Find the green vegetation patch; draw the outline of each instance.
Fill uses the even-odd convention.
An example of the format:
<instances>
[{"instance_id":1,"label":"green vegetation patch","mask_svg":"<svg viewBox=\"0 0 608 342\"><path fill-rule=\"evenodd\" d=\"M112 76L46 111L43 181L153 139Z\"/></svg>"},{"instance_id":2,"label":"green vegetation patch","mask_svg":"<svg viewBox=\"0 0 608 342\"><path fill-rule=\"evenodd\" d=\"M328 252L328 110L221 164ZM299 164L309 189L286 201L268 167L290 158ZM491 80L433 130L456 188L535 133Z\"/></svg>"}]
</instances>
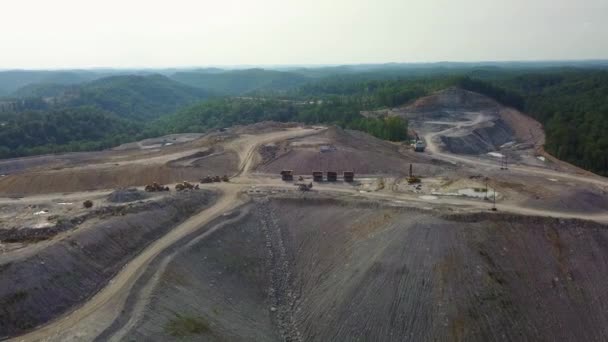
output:
<instances>
[{"instance_id":1,"label":"green vegetation patch","mask_svg":"<svg viewBox=\"0 0 608 342\"><path fill-rule=\"evenodd\" d=\"M200 317L185 315L176 314L176 317L168 322L165 328L165 331L172 336L177 337L183 337L191 335L199 335L210 331L210 329L206 322Z\"/></svg>"}]
</instances>

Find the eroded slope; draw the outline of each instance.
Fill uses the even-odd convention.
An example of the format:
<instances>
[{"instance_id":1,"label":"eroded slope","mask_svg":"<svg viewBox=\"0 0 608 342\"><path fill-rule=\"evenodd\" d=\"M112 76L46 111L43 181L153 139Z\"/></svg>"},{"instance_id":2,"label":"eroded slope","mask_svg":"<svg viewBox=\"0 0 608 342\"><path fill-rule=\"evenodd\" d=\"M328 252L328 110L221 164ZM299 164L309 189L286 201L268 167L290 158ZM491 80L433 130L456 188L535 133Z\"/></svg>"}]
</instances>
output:
<instances>
[{"instance_id":1,"label":"eroded slope","mask_svg":"<svg viewBox=\"0 0 608 342\"><path fill-rule=\"evenodd\" d=\"M588 222L485 213L462 215L370 203L309 198L284 199L259 199L245 208L244 218L180 253L169 265L153 295L143 318L128 335L126 339L199 340L298 340L315 341L338 340L421 341L444 340L482 341L569 340L601 341L606 336L608 299L604 286L608 269L608 232L605 226ZM200 328L190 332L184 320Z\"/></svg>"}]
</instances>

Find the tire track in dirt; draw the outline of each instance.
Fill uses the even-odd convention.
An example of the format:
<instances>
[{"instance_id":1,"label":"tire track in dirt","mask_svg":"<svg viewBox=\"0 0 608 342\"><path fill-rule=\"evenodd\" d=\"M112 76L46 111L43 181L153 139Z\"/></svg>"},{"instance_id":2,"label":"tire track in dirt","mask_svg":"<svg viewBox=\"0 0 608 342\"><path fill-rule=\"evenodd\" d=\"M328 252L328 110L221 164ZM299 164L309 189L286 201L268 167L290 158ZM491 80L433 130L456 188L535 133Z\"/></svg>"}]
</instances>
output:
<instances>
[{"instance_id":1,"label":"tire track in dirt","mask_svg":"<svg viewBox=\"0 0 608 342\"><path fill-rule=\"evenodd\" d=\"M577 181L583 183L587 183L604 186L608 186L608 180L603 179L598 176L579 175L543 169L534 167L522 166L521 165L517 166L511 165L508 170L530 174L535 174L558 179L565 179ZM439 159L445 160L449 162L460 162L468 165L490 167L497 167L496 163L491 163L469 157L465 157L443 152L439 148L433 139L437 136L454 129L455 128L451 127L442 131L428 133L424 135L424 139L427 145L427 149L435 156ZM470 122L461 122L458 124L467 124Z\"/></svg>"},{"instance_id":2,"label":"tire track in dirt","mask_svg":"<svg viewBox=\"0 0 608 342\"><path fill-rule=\"evenodd\" d=\"M114 318L120 311L133 285L143 273L148 265L162 252L186 236L191 234L202 227L216 217L227 211L231 210L242 203L237 196L242 187L224 184L221 188L223 193L215 204L189 219L152 244L128 263L108 285L80 307L63 317L28 334L17 337L13 341L41 341L66 340L65 334L71 331L81 339L91 340L100 331L86 331L86 327L79 327L78 323L88 318L101 316Z\"/></svg>"},{"instance_id":3,"label":"tire track in dirt","mask_svg":"<svg viewBox=\"0 0 608 342\"><path fill-rule=\"evenodd\" d=\"M112 325L98 336L96 337L95 341L121 341L139 322L142 318L146 307L150 302L150 298L166 268L180 252L193 246L222 228L243 218L249 211L243 210L238 209L228 220L223 220L207 230L194 237L182 247L177 245L170 254L162 258L158 267L147 277L143 277L138 281L135 298L132 303L127 303L128 308L120 315L129 319L121 320L119 319L115 320Z\"/></svg>"},{"instance_id":4,"label":"tire track in dirt","mask_svg":"<svg viewBox=\"0 0 608 342\"><path fill-rule=\"evenodd\" d=\"M123 307L135 283L142 275L155 258L183 238L200 229L212 220L227 211L234 209L243 203L238 194L248 185L244 184L227 183L213 186L223 193L214 205L195 215L152 244L140 254L136 256L110 281L108 285L80 307L62 317L27 334L14 338L13 341L37 341L66 340L68 336L79 341L83 339L92 340L114 322ZM235 150L238 154L240 159L238 176L247 183L247 175L253 167L257 149L262 144L275 141L319 133L319 130L298 128L258 135L251 135L243 136L230 143L225 147ZM86 323L94 323L92 327Z\"/></svg>"}]
</instances>

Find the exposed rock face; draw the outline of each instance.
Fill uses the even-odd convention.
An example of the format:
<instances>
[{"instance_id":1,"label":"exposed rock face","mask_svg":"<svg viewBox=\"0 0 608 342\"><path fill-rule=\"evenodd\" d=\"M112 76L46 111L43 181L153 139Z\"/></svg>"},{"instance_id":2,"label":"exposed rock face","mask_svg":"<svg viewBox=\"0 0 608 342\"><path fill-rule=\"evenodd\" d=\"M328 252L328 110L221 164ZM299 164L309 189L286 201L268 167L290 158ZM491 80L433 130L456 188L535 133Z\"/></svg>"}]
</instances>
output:
<instances>
[{"instance_id":1,"label":"exposed rock face","mask_svg":"<svg viewBox=\"0 0 608 342\"><path fill-rule=\"evenodd\" d=\"M468 131L462 131L455 134L445 135L441 135L440 139L445 149L451 153L460 154L471 154L476 155L499 150L500 146L509 142L513 141L513 130L501 120L498 120L486 122L478 127L473 127Z\"/></svg>"}]
</instances>

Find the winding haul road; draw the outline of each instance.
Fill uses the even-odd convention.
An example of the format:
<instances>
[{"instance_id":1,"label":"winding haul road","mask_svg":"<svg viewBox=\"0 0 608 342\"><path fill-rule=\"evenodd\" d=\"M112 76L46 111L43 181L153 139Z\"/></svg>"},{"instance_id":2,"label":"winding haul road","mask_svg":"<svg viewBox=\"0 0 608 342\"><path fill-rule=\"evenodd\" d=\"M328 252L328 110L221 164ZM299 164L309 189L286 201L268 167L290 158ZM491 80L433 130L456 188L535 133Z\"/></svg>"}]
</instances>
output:
<instances>
[{"instance_id":1,"label":"winding haul road","mask_svg":"<svg viewBox=\"0 0 608 342\"><path fill-rule=\"evenodd\" d=\"M200 229L212 220L244 203L244 199L238 196L247 185L246 179L254 163L256 148L262 144L318 133L316 129L288 129L288 130L259 135L244 135L230 143L228 147L236 151L240 157L239 171L237 175L237 183L211 187L222 192L218 200L210 207L193 216L150 245L140 254L134 258L110 281L108 285L80 307L64 316L25 335L17 337L12 341L24 341L91 340L106 327L110 325L120 312L133 285L143 273L148 265L160 254L183 238ZM86 326L79 326L80 322L87 322ZM93 331L89 331L90 324L94 326Z\"/></svg>"},{"instance_id":2,"label":"winding haul road","mask_svg":"<svg viewBox=\"0 0 608 342\"><path fill-rule=\"evenodd\" d=\"M216 203L190 218L150 245L140 254L135 257L99 292L81 306L61 317L27 334L15 338L11 341L44 341L93 340L110 325L119 315L135 283L142 275L155 258L185 237L200 230L203 234L198 238L204 238L217 228L204 227L214 219L242 205L248 200L242 193L247 188L253 185L257 187L287 187L293 189L293 185L288 185L261 177L251 177L250 172L256 164L257 149L260 145L320 133L318 129L293 128L281 131L258 135L243 135L227 144L225 148L236 151L239 156L239 170L230 183L208 185L207 188L214 189L221 193ZM361 193L355 189L328 185L314 188L317 190L368 198L398 202L406 201L431 206L449 205L477 211L488 209L488 204L480 201L452 198L441 198L429 201L411 195L380 192ZM506 204L500 204L501 211L527 215L582 219L608 222L608 214L585 214L536 209ZM608 181L600 177L590 177L525 166L511 166L510 171L571 180L603 186L608 186ZM479 159L459 156L441 152L433 140L438 135L446 131L427 133L425 137L429 150L436 158L476 166L497 167L493 164ZM121 328L118 335L114 335L112 339L119 339L125 331ZM451 125L470 124L471 122L451 123ZM37 197L32 197L23 201L35 201ZM70 198L80 198L77 193ZM49 196L40 196L41 200Z\"/></svg>"}]
</instances>

